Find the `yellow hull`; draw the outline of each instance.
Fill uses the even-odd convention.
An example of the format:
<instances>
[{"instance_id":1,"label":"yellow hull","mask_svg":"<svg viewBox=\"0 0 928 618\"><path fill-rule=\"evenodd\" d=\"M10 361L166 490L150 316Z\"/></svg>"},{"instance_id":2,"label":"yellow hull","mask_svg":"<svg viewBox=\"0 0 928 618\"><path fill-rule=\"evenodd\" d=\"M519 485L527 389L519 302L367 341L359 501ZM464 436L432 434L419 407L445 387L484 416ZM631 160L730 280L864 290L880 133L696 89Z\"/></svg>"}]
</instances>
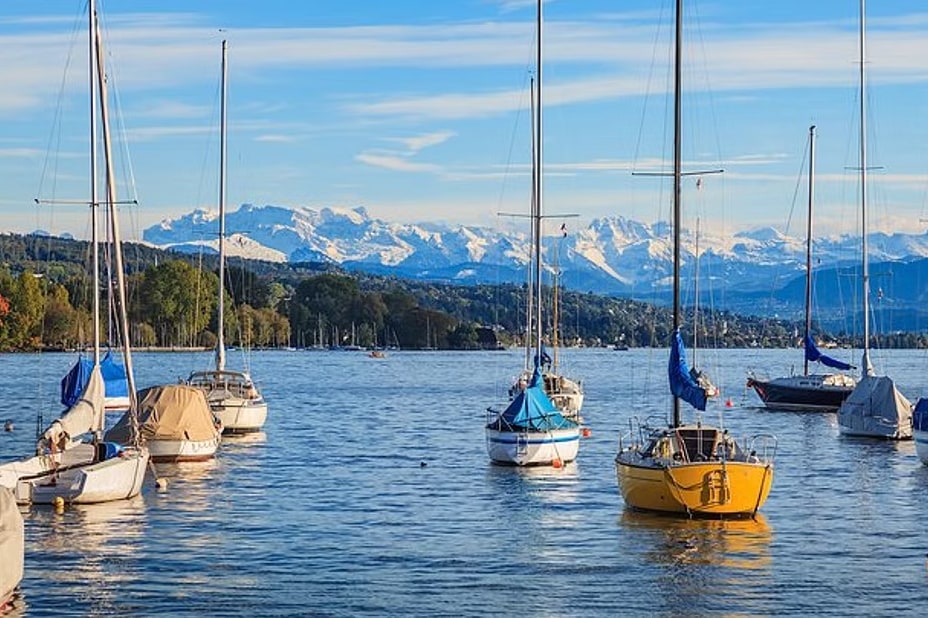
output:
<instances>
[{"instance_id":1,"label":"yellow hull","mask_svg":"<svg viewBox=\"0 0 928 618\"><path fill-rule=\"evenodd\" d=\"M724 462L718 461L683 463L667 466L659 465L633 451L627 451L616 457L616 471L619 488L627 505L641 510L711 516L723 516L752 515L763 505L767 498L773 481L773 464L730 461Z\"/></svg>"}]
</instances>

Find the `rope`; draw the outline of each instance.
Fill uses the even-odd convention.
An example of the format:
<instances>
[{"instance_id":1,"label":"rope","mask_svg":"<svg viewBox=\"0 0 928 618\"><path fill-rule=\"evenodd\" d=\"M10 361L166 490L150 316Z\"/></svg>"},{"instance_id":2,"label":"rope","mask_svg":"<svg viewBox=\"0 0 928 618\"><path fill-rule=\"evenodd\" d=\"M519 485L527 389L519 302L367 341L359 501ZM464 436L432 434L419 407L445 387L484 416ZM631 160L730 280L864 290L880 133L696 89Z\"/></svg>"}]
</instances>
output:
<instances>
[{"instance_id":1,"label":"rope","mask_svg":"<svg viewBox=\"0 0 928 618\"><path fill-rule=\"evenodd\" d=\"M770 468L770 464L766 464L764 470L764 474L760 485L758 494L756 502L752 514L752 519L756 519L756 514L759 509L761 500L763 493L764 484L768 473Z\"/></svg>"}]
</instances>

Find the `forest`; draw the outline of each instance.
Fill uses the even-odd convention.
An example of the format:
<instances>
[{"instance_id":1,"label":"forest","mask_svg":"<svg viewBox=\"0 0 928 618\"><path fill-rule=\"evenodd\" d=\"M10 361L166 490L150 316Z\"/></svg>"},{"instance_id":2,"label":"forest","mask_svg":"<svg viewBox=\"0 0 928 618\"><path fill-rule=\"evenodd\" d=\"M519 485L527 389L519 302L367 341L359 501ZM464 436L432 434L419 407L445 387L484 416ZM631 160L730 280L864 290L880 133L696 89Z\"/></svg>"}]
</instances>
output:
<instances>
[{"instance_id":1,"label":"forest","mask_svg":"<svg viewBox=\"0 0 928 618\"><path fill-rule=\"evenodd\" d=\"M328 264L281 264L233 259L226 269L225 338L229 345L252 347L325 347L340 346L460 349L486 349L520 344L526 327L526 289L520 285L458 286L350 273ZM0 235L0 351L19 351L79 348L88 345L91 334L92 299L89 243L56 237ZM129 243L125 248L131 343L134 347L185 348L215 345L219 281L217 256L173 253ZM564 290L557 290L557 336L561 346L667 346L671 328L671 313L667 306ZM783 347L796 345L801 325L790 321L703 310L699 314L697 338L708 347ZM876 338L873 343L882 347L927 347L924 335L897 333ZM101 307L104 339L112 342L112 308L103 289ZM818 333L823 342L846 346L855 342ZM693 336L693 311L688 309L683 319L688 338ZM553 338L554 311L546 311L546 337ZM545 288L545 308L554 308L555 290Z\"/></svg>"}]
</instances>

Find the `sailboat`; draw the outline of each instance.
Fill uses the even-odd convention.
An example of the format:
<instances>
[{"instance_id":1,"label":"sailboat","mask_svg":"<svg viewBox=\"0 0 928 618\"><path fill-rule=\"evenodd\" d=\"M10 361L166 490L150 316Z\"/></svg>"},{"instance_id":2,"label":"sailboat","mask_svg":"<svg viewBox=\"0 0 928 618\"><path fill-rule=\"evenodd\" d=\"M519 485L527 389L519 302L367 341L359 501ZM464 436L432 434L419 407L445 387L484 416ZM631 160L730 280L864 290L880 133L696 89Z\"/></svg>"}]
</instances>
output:
<instances>
[{"instance_id":1,"label":"sailboat","mask_svg":"<svg viewBox=\"0 0 928 618\"><path fill-rule=\"evenodd\" d=\"M752 516L764 503L773 484L775 440L772 436L756 436L740 445L723 429L700 423L684 425L681 420L680 399L699 410L705 410L708 394L690 375L680 328L681 318L680 296L682 111L682 0L676 0L676 14L674 113L673 225L673 332L668 370L671 393L673 397L672 422L668 427L652 428L642 425L633 433L631 444L625 447L621 438L615 462L618 485L627 506L642 510L686 514L692 516Z\"/></svg>"},{"instance_id":2,"label":"sailboat","mask_svg":"<svg viewBox=\"0 0 928 618\"><path fill-rule=\"evenodd\" d=\"M86 385L77 401L45 430L38 440L36 456L0 465L0 485L12 488L19 503L49 504L61 501L68 503L91 503L130 498L140 492L149 461L149 451L141 445L136 424L125 445L100 440L105 420L105 385L101 367L99 294L100 286L98 214L100 203L97 197L96 164L97 107L95 96L99 98L107 187L108 222L114 249L119 333L124 342L123 351L130 397L135 393L128 334L125 289L109 128L103 46L95 4L92 0L89 4L90 90L90 193L93 263L93 365ZM126 414L131 419L136 418L133 405ZM90 442L79 441L84 434L91 434Z\"/></svg>"},{"instance_id":3,"label":"sailboat","mask_svg":"<svg viewBox=\"0 0 928 618\"><path fill-rule=\"evenodd\" d=\"M809 362L818 362L825 366L842 371L854 369L851 365L824 354L818 349L812 334L812 247L814 179L815 125L809 127L808 211L807 216L805 301L804 342L804 363L803 374L776 378L767 380L751 374L747 381L747 387L754 390L767 408L778 410L835 412L856 386L855 378L843 373L809 374Z\"/></svg>"},{"instance_id":4,"label":"sailboat","mask_svg":"<svg viewBox=\"0 0 928 618\"><path fill-rule=\"evenodd\" d=\"M859 131L859 169L861 209L861 247L862 255L861 278L862 293L863 351L861 366L861 377L854 389L838 409L838 424L841 435L901 440L912 438L912 405L898 390L890 376L876 376L870 359L869 340L869 275L867 201L866 101L865 44L865 0L860 0L859 41L860 64L859 71Z\"/></svg>"},{"instance_id":5,"label":"sailboat","mask_svg":"<svg viewBox=\"0 0 928 618\"><path fill-rule=\"evenodd\" d=\"M246 433L258 431L263 427L267 417L267 404L248 373L226 369L224 333L225 261L224 249L226 182L226 145L227 75L227 42L222 40L222 63L219 204L219 257L218 328L214 370L192 372L185 383L203 391L210 407L221 423L225 433Z\"/></svg>"},{"instance_id":6,"label":"sailboat","mask_svg":"<svg viewBox=\"0 0 928 618\"><path fill-rule=\"evenodd\" d=\"M542 1L537 4L537 59L538 103L535 109L536 172L533 176L532 229L534 248L534 318L535 352L534 367L530 378L503 409L491 407L487 409L486 438L489 457L493 463L522 466L537 465L561 466L576 459L579 450L580 426L578 421L569 418L557 408L547 393L543 370L545 352L542 341L541 271L542 267L540 244L542 215L541 166L541 145Z\"/></svg>"},{"instance_id":7,"label":"sailboat","mask_svg":"<svg viewBox=\"0 0 928 618\"><path fill-rule=\"evenodd\" d=\"M128 382L125 367L117 363L111 349L101 358L101 370L104 381L105 399L105 412L110 413L123 413L128 410L131 404L128 389ZM88 358L80 357L61 381L61 403L69 408L79 399L81 393L86 386L93 367L93 360Z\"/></svg>"},{"instance_id":8,"label":"sailboat","mask_svg":"<svg viewBox=\"0 0 928 618\"><path fill-rule=\"evenodd\" d=\"M542 319L542 259L542 229L541 222L545 218L540 211L543 171L542 159L541 54L539 50L538 55L538 102L532 105L533 126L532 175L533 182L532 193L532 255L535 261L529 260L528 295L526 311L525 363L523 369L508 389L511 401L533 381L534 366L541 365L542 387L547 395L559 410L572 421L582 422L581 413L584 400L583 383L559 373L559 356L558 275L555 268L553 291L553 320L552 335L553 356L548 354L542 343L542 329L532 327L535 320L540 324ZM541 27L541 1L537 7L539 38ZM535 330L537 338L534 347L531 334ZM538 350L532 360L533 348Z\"/></svg>"},{"instance_id":9,"label":"sailboat","mask_svg":"<svg viewBox=\"0 0 928 618\"><path fill-rule=\"evenodd\" d=\"M24 573L24 524L13 494L10 489L0 486L0 615L4 614L10 603L16 588L22 580Z\"/></svg>"}]
</instances>

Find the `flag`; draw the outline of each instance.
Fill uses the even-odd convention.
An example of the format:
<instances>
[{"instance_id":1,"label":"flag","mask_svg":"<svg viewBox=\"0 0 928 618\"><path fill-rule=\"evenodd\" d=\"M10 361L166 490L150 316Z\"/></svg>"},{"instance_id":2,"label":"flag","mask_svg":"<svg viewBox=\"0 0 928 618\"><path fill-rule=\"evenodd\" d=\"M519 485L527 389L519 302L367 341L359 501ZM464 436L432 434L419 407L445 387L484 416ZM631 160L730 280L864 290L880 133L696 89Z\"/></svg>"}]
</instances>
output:
<instances>
[{"instance_id":1,"label":"flag","mask_svg":"<svg viewBox=\"0 0 928 618\"><path fill-rule=\"evenodd\" d=\"M697 190L700 190L702 185L702 179L700 176L696 181L696 186Z\"/></svg>"},{"instance_id":2,"label":"flag","mask_svg":"<svg viewBox=\"0 0 928 618\"><path fill-rule=\"evenodd\" d=\"M562 237L566 237L568 235L566 223L562 223L560 230L562 234Z\"/></svg>"}]
</instances>

